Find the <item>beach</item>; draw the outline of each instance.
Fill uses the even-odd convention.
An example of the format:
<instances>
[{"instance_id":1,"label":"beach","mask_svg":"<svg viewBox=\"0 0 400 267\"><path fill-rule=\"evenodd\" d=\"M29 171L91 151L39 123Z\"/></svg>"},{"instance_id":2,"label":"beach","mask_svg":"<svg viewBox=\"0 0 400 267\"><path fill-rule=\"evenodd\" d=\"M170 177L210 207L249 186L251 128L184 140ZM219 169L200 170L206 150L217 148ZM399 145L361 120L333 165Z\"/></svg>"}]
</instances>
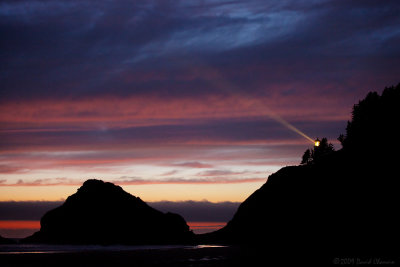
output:
<instances>
[{"instance_id":1,"label":"beach","mask_svg":"<svg viewBox=\"0 0 400 267\"><path fill-rule=\"evenodd\" d=\"M23 266L69 266L73 267L84 266L179 266L239 266L239 248L228 246L208 246L159 246L137 247L122 247L108 248L94 247L87 249L64 249L61 247L54 247L48 246L45 250L26 249L10 251L5 251L4 246L1 250L0 257L1 266L5 267L12 266L22 267Z\"/></svg>"}]
</instances>

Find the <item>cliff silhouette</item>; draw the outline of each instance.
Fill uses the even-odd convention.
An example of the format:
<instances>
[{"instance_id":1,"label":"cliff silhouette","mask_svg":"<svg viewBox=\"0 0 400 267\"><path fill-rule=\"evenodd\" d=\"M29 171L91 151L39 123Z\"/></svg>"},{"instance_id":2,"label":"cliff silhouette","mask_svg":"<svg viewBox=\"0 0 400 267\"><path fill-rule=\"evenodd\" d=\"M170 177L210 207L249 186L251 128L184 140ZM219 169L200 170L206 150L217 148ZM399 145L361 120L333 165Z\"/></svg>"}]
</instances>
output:
<instances>
[{"instance_id":1,"label":"cliff silhouette","mask_svg":"<svg viewBox=\"0 0 400 267\"><path fill-rule=\"evenodd\" d=\"M231 221L223 228L215 232L198 237L203 242L218 242L234 244L257 245L270 250L262 250L270 256L274 254L291 258L301 253L302 258L297 257L295 261L307 259L311 261L323 258L332 261L332 257L356 257L391 256L396 255L394 245L398 239L398 230L399 220L397 215L398 207L398 172L399 146L398 123L400 116L400 84L395 87L385 88L382 94L371 93L353 107L352 120L347 124L346 134L338 137L344 147L338 151L332 151L311 164L285 167L270 176L265 184L246 199L239 207Z\"/></svg>"},{"instance_id":2,"label":"cliff silhouette","mask_svg":"<svg viewBox=\"0 0 400 267\"><path fill-rule=\"evenodd\" d=\"M169 213L163 213L149 206L139 198L127 193L120 187L108 182L93 179L87 181L59 207L49 211L41 218L41 230L21 241L25 243L75 244L162 244L185 243L191 241L193 235L185 221L180 215Z\"/></svg>"}]
</instances>

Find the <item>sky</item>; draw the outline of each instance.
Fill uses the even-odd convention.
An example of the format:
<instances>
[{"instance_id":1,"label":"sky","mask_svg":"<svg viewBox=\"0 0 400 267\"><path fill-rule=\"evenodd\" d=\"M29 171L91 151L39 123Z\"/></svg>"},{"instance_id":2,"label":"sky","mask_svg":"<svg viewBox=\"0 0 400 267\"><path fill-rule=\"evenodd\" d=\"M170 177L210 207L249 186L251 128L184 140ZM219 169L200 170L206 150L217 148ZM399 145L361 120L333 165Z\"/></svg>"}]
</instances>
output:
<instances>
[{"instance_id":1,"label":"sky","mask_svg":"<svg viewBox=\"0 0 400 267\"><path fill-rule=\"evenodd\" d=\"M85 180L95 178L115 183L145 201L182 201L241 202L264 183L269 175L285 166L299 164L303 152L312 145L311 139L326 137L340 150L336 137L345 132L346 123L351 117L351 108L370 91L378 91L400 82L400 5L398 1L340 1L320 0L316 1L210 0L195 1L163 0L129 1L41 0L0 0L0 201L61 201L74 193Z\"/></svg>"}]
</instances>

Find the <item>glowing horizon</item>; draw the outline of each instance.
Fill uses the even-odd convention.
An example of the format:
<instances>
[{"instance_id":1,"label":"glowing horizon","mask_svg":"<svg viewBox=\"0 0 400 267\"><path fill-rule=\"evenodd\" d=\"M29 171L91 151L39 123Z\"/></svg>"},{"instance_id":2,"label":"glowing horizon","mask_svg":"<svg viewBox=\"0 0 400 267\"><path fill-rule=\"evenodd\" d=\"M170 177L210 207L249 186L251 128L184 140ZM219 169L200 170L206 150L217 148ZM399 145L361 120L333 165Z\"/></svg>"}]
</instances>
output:
<instances>
[{"instance_id":1,"label":"glowing horizon","mask_svg":"<svg viewBox=\"0 0 400 267\"><path fill-rule=\"evenodd\" d=\"M146 202L169 201L207 201L216 203L229 201L234 202L243 202L248 196L265 183L267 179L263 180L261 179L256 182L230 183L223 183L217 184L213 183L203 184L191 184L187 183L175 184L153 184L131 185L120 185L124 190L133 195L139 197ZM20 186L13 190L8 186L0 186L0 201L63 201L69 196L76 192L80 185L61 185L45 186L36 185L34 186ZM16 191L20 194L15 195ZM207 191L206 195L203 191ZM220 193L225 191L225 193Z\"/></svg>"}]
</instances>

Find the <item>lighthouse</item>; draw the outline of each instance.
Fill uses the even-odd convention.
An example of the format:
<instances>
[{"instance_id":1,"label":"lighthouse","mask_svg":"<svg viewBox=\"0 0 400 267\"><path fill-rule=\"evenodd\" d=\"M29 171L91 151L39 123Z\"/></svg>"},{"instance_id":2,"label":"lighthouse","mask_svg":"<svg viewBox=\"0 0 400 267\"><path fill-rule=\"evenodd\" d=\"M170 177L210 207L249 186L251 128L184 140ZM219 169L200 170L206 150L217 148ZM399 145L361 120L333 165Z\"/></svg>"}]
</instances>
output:
<instances>
[{"instance_id":1,"label":"lighthouse","mask_svg":"<svg viewBox=\"0 0 400 267\"><path fill-rule=\"evenodd\" d=\"M321 146L320 145L320 140L317 138L314 142L314 146L317 147Z\"/></svg>"}]
</instances>

